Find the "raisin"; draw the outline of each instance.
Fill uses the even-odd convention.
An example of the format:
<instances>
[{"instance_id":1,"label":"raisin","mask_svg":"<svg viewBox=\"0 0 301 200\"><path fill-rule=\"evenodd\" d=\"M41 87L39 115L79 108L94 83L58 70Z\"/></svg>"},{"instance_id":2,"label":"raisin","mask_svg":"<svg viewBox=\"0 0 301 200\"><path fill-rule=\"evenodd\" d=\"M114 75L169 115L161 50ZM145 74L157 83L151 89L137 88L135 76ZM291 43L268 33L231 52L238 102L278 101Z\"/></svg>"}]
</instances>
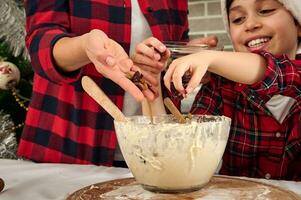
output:
<instances>
[{"instance_id":1,"label":"raisin","mask_svg":"<svg viewBox=\"0 0 301 200\"><path fill-rule=\"evenodd\" d=\"M136 71L132 77L128 75L127 77L142 91L146 90L147 89L151 88L151 85L147 83L143 77L143 76L140 72Z\"/></svg>"},{"instance_id":2,"label":"raisin","mask_svg":"<svg viewBox=\"0 0 301 200\"><path fill-rule=\"evenodd\" d=\"M181 100L183 99L183 95L175 89L174 85L175 84L171 83L171 97L176 100ZM183 87L186 88L190 79L191 79L192 74L189 70L185 72L182 78Z\"/></svg>"}]
</instances>

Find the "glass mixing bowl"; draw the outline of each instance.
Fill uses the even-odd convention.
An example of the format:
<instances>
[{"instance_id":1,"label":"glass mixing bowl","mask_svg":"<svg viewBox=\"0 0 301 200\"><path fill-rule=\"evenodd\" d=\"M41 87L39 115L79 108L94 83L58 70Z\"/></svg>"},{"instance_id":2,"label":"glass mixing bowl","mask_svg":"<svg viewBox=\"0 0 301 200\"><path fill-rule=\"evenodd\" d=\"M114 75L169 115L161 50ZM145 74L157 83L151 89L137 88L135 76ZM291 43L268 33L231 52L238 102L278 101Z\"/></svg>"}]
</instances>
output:
<instances>
[{"instance_id":1,"label":"glass mixing bowl","mask_svg":"<svg viewBox=\"0 0 301 200\"><path fill-rule=\"evenodd\" d=\"M208 182L216 170L224 152L228 138L231 122L230 118L224 116L194 115L184 124L178 124L172 115L153 116L153 123L151 123L150 118L145 116L139 116L127 117L127 122L114 121L115 128L119 144L123 155L128 166L138 183L142 185L144 189L157 192L178 193L188 192L198 190Z\"/></svg>"}]
</instances>

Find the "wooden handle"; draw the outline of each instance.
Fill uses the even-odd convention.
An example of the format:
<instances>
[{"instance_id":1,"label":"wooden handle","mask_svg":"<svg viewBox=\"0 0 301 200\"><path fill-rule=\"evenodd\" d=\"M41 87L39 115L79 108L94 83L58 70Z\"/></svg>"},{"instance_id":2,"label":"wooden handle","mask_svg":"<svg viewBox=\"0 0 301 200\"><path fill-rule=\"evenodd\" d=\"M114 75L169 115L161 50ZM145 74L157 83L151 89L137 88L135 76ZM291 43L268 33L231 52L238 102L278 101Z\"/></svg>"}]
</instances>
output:
<instances>
[{"instance_id":1,"label":"wooden handle","mask_svg":"<svg viewBox=\"0 0 301 200\"><path fill-rule=\"evenodd\" d=\"M117 121L126 121L126 118L119 108L111 101L108 97L98 86L90 77L86 76L84 76L81 81L83 89L100 105L102 106L104 110L105 110Z\"/></svg>"},{"instance_id":2,"label":"wooden handle","mask_svg":"<svg viewBox=\"0 0 301 200\"><path fill-rule=\"evenodd\" d=\"M178 123L186 123L186 121L182 114L180 112L173 103L170 98L166 97L165 99L164 97L164 103L165 105L168 109L175 117L177 119Z\"/></svg>"}]
</instances>

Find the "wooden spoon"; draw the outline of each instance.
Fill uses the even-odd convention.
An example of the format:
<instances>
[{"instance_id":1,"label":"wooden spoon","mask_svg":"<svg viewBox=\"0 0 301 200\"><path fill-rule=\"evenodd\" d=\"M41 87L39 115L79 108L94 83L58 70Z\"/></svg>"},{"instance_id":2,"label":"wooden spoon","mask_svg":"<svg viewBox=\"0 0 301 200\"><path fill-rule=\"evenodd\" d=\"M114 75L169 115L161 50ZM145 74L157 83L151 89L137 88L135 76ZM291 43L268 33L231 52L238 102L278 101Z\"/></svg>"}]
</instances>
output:
<instances>
[{"instance_id":1,"label":"wooden spoon","mask_svg":"<svg viewBox=\"0 0 301 200\"><path fill-rule=\"evenodd\" d=\"M174 116L177 119L178 123L186 123L186 120L180 112L173 103L170 98L166 97L165 99L164 97L164 104Z\"/></svg>"},{"instance_id":2,"label":"wooden spoon","mask_svg":"<svg viewBox=\"0 0 301 200\"><path fill-rule=\"evenodd\" d=\"M81 81L82 86L85 91L100 105L104 108L103 109L107 111L116 121L126 121L126 118L119 108L111 101L108 97L98 86L90 77L86 76L84 76Z\"/></svg>"},{"instance_id":3,"label":"wooden spoon","mask_svg":"<svg viewBox=\"0 0 301 200\"><path fill-rule=\"evenodd\" d=\"M145 115L149 117L150 119L151 124L153 124L153 115L151 103L146 99L143 101L142 102L142 111L143 115Z\"/></svg>"}]
</instances>

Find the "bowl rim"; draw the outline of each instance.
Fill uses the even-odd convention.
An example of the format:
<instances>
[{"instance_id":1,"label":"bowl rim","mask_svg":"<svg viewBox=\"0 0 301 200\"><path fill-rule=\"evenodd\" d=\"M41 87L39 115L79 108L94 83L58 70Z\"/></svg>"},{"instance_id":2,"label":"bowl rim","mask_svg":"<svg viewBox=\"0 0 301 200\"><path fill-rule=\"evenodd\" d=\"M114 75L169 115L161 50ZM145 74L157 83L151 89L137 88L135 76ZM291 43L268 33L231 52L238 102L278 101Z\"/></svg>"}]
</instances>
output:
<instances>
[{"instance_id":1,"label":"bowl rim","mask_svg":"<svg viewBox=\"0 0 301 200\"><path fill-rule=\"evenodd\" d=\"M231 125L232 119L226 116L222 115L211 115L197 114L192 115L199 117L204 116L210 118L221 118L221 120L217 121L205 121L200 123L200 124L204 124L213 123L217 124L226 122L230 123L230 127ZM149 119L149 122L151 121L150 118L150 116L140 115L134 115L132 116L126 116L126 121L120 121L114 120L114 124L123 124L131 122L134 122L130 120L141 117L139 118ZM185 123L181 124L172 122L174 123L164 123L166 124L175 125L179 125L184 126L191 125L191 123ZM159 114L161 115L153 116L153 118L159 117L163 117L168 116L173 117L173 115L171 114ZM146 122L144 123L139 123L139 125L144 125L142 126L148 125L155 126L161 123L150 124L152 123L146 123ZM183 114L184 117L188 115L189 114Z\"/></svg>"}]
</instances>

